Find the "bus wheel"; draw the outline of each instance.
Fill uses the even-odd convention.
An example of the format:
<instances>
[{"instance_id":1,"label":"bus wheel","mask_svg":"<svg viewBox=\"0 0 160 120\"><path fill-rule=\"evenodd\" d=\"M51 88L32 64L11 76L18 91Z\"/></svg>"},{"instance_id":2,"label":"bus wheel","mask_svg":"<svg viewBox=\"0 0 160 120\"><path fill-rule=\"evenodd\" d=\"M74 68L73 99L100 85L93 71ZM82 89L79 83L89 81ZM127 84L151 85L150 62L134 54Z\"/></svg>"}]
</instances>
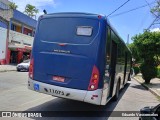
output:
<instances>
[{"instance_id":1,"label":"bus wheel","mask_svg":"<svg viewBox=\"0 0 160 120\"><path fill-rule=\"evenodd\" d=\"M120 83L119 81L116 88L116 92L114 97L113 98L114 101L117 101L119 96L120 84Z\"/></svg>"}]
</instances>

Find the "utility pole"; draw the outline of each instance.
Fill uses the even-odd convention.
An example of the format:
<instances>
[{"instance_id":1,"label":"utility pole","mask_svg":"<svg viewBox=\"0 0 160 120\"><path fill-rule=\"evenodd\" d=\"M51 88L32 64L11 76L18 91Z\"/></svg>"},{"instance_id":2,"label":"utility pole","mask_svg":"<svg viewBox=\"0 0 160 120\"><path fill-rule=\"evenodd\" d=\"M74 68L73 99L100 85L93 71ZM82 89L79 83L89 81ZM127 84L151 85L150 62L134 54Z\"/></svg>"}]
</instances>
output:
<instances>
[{"instance_id":1,"label":"utility pole","mask_svg":"<svg viewBox=\"0 0 160 120\"><path fill-rule=\"evenodd\" d=\"M127 43L125 44L129 45L129 35L128 33L127 39Z\"/></svg>"}]
</instances>

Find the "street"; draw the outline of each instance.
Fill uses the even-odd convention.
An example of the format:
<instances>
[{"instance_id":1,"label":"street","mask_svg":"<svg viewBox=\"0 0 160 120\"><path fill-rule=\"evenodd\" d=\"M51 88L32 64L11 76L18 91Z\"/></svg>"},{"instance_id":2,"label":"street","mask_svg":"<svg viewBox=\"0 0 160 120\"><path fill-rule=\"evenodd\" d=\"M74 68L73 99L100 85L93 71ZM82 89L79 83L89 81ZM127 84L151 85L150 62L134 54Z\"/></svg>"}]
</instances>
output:
<instances>
[{"instance_id":1,"label":"street","mask_svg":"<svg viewBox=\"0 0 160 120\"><path fill-rule=\"evenodd\" d=\"M105 106L103 107L97 106L90 104L77 101L69 100L55 97L35 92L27 89L27 81L28 73L26 72L19 72L13 71L11 72L1 72L0 75L0 111L93 111L97 110L102 111L138 111L142 108L146 106L154 106L160 103L157 98L148 91L142 87L139 83L132 79L132 81L128 83L125 87L121 92L118 101L114 102L110 102ZM84 119L89 120L87 119L103 120L108 119L112 120L116 119L129 120L135 119L136 120L139 118L132 118L112 117L106 118L108 117L103 117L87 118L83 117L85 118L78 118L80 119ZM54 119L58 120L65 119L71 120L76 118L69 117L65 118L61 117L57 117ZM53 118L49 118L47 119L51 119ZM35 119L37 118L32 118ZM46 119L48 118L43 118Z\"/></svg>"}]
</instances>

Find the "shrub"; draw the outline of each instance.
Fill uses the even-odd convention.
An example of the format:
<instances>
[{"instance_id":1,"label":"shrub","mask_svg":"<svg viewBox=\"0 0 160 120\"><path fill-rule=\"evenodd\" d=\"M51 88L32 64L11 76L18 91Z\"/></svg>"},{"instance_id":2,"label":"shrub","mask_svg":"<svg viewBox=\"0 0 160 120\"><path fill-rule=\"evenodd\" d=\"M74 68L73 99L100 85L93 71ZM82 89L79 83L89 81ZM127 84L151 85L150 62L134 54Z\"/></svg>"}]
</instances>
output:
<instances>
[{"instance_id":1,"label":"shrub","mask_svg":"<svg viewBox=\"0 0 160 120\"><path fill-rule=\"evenodd\" d=\"M160 66L158 66L157 69L157 77L160 78Z\"/></svg>"},{"instance_id":2,"label":"shrub","mask_svg":"<svg viewBox=\"0 0 160 120\"><path fill-rule=\"evenodd\" d=\"M135 75L137 75L140 71L139 67L137 66L135 66L133 67Z\"/></svg>"},{"instance_id":3,"label":"shrub","mask_svg":"<svg viewBox=\"0 0 160 120\"><path fill-rule=\"evenodd\" d=\"M144 63L140 66L141 74L142 72L142 77L145 81L145 83L149 84L151 79L156 77L157 73L156 67L153 66L155 65L149 64L145 62L146 63Z\"/></svg>"}]
</instances>

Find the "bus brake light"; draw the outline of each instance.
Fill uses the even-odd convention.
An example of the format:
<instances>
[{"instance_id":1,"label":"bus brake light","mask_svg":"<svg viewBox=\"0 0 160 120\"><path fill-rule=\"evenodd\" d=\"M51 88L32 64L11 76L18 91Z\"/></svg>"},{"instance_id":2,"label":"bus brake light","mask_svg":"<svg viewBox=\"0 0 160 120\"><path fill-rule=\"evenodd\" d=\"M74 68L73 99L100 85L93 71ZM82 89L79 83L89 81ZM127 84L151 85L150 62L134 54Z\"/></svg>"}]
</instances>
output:
<instances>
[{"instance_id":1,"label":"bus brake light","mask_svg":"<svg viewBox=\"0 0 160 120\"><path fill-rule=\"evenodd\" d=\"M95 65L93 68L91 77L90 82L88 88L89 91L96 90L98 88L99 78L99 71L97 67Z\"/></svg>"},{"instance_id":2,"label":"bus brake light","mask_svg":"<svg viewBox=\"0 0 160 120\"><path fill-rule=\"evenodd\" d=\"M95 73L93 76L94 79L97 79L98 77L97 73L96 75Z\"/></svg>"},{"instance_id":3,"label":"bus brake light","mask_svg":"<svg viewBox=\"0 0 160 120\"><path fill-rule=\"evenodd\" d=\"M101 19L103 17L100 15L98 15L98 18Z\"/></svg>"},{"instance_id":4,"label":"bus brake light","mask_svg":"<svg viewBox=\"0 0 160 120\"><path fill-rule=\"evenodd\" d=\"M32 80L33 78L33 70L34 66L33 68L34 63L34 59L32 58L30 62L29 71L29 76Z\"/></svg>"}]
</instances>

